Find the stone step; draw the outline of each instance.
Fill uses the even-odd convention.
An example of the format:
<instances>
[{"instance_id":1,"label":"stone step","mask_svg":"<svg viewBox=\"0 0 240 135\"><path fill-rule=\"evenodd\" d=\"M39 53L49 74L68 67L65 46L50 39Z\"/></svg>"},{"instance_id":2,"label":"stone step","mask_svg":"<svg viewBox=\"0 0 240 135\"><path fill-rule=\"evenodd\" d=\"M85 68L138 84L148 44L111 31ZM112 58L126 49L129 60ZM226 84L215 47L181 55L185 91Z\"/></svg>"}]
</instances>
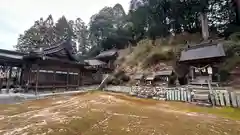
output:
<instances>
[{"instance_id":1,"label":"stone step","mask_svg":"<svg viewBox=\"0 0 240 135\"><path fill-rule=\"evenodd\" d=\"M194 94L193 99L198 100L209 100L209 94Z\"/></svg>"},{"instance_id":2,"label":"stone step","mask_svg":"<svg viewBox=\"0 0 240 135\"><path fill-rule=\"evenodd\" d=\"M205 90L209 90L209 87L204 87L192 85L189 85L188 88L193 89L198 89ZM227 90L223 87L212 87L213 90Z\"/></svg>"},{"instance_id":3,"label":"stone step","mask_svg":"<svg viewBox=\"0 0 240 135\"><path fill-rule=\"evenodd\" d=\"M196 89L192 91L196 94L207 94L211 92L208 90L196 90Z\"/></svg>"},{"instance_id":4,"label":"stone step","mask_svg":"<svg viewBox=\"0 0 240 135\"><path fill-rule=\"evenodd\" d=\"M208 102L197 102L196 105L204 107L212 107L212 104Z\"/></svg>"},{"instance_id":5,"label":"stone step","mask_svg":"<svg viewBox=\"0 0 240 135\"><path fill-rule=\"evenodd\" d=\"M165 101L167 99L165 98L157 97L153 97L154 100L158 100Z\"/></svg>"}]
</instances>

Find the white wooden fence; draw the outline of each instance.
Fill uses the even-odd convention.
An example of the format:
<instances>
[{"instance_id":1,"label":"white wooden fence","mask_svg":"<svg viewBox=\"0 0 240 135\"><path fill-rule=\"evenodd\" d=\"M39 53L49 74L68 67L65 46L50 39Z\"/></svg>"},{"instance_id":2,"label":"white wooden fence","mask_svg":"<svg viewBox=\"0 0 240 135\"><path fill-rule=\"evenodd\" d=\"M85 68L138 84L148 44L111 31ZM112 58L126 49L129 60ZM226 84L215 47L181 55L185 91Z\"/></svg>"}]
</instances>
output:
<instances>
[{"instance_id":1,"label":"white wooden fence","mask_svg":"<svg viewBox=\"0 0 240 135\"><path fill-rule=\"evenodd\" d=\"M179 101L188 102L192 102L192 96L191 92L182 90L167 90L166 93L166 100L171 101Z\"/></svg>"},{"instance_id":2,"label":"white wooden fence","mask_svg":"<svg viewBox=\"0 0 240 135\"><path fill-rule=\"evenodd\" d=\"M162 100L163 98L167 101L171 101L190 102L198 102L198 100L195 100L196 96L204 96L205 98L205 102L207 102L215 106L230 107L240 108L240 92L229 92L226 90L214 90L210 93L211 92L207 90L204 94L197 94L197 90L195 91L194 91L191 89L186 87L184 88L160 88L160 90L156 87L142 86L133 86L131 90L132 93L137 92L136 94L130 94L138 96L141 95L141 92L149 93L149 95L153 95L152 98L154 99L158 99ZM159 97L158 91L162 91L161 92L161 97ZM141 96L139 97L143 97L145 96ZM146 96L144 97L148 97L150 96ZM155 98L158 97L160 98ZM151 92L152 90L152 94Z\"/></svg>"},{"instance_id":3,"label":"white wooden fence","mask_svg":"<svg viewBox=\"0 0 240 135\"><path fill-rule=\"evenodd\" d=\"M240 92L229 92L225 90L214 90L211 94L207 89L203 95L199 94L197 94L197 89L196 91L191 89L191 88L186 87L178 88L167 88L161 87L141 86L134 86L130 87L122 86L109 86L105 88L106 91L117 92L126 93L131 95L134 96L146 98L152 98L158 100L174 101L185 102L199 102L194 99L198 96L198 98L204 95L205 101L215 106L230 107L240 108Z\"/></svg>"}]
</instances>

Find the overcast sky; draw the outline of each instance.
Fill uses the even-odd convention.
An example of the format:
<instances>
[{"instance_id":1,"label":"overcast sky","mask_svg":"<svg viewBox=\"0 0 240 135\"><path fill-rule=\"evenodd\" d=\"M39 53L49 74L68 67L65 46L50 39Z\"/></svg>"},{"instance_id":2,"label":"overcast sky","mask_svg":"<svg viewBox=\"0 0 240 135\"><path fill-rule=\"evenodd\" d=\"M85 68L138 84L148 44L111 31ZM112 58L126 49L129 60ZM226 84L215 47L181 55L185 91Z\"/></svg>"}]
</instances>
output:
<instances>
[{"instance_id":1,"label":"overcast sky","mask_svg":"<svg viewBox=\"0 0 240 135\"><path fill-rule=\"evenodd\" d=\"M127 13L129 6L130 0L0 0L0 49L13 49L13 47L17 42L18 35L22 33L27 29L33 25L34 21L40 19L40 17L46 18L51 13L55 22L60 16L65 15L67 19L75 19L78 17L82 18L84 22L88 23L91 16L96 13L105 6L113 6L117 3L120 3Z\"/></svg>"}]
</instances>

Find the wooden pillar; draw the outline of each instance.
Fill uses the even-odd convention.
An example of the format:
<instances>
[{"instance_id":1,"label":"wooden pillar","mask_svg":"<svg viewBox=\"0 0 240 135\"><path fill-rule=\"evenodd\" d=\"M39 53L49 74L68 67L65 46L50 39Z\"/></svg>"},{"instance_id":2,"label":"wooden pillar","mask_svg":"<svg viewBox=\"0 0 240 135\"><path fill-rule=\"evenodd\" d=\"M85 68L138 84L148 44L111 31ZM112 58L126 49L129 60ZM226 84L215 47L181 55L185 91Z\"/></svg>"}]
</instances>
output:
<instances>
[{"instance_id":1,"label":"wooden pillar","mask_svg":"<svg viewBox=\"0 0 240 135\"><path fill-rule=\"evenodd\" d=\"M2 89L3 77L1 77L0 80L0 89ZM2 65L1 67L0 65L1 69L0 67L1 72L5 73L4 72Z\"/></svg>"},{"instance_id":2,"label":"wooden pillar","mask_svg":"<svg viewBox=\"0 0 240 135\"><path fill-rule=\"evenodd\" d=\"M80 77L81 71L79 69L78 74L77 83L79 84L77 84L79 88L80 84Z\"/></svg>"},{"instance_id":3,"label":"wooden pillar","mask_svg":"<svg viewBox=\"0 0 240 135\"><path fill-rule=\"evenodd\" d=\"M54 70L53 81L53 86L55 90L56 88L56 70Z\"/></svg>"},{"instance_id":4,"label":"wooden pillar","mask_svg":"<svg viewBox=\"0 0 240 135\"><path fill-rule=\"evenodd\" d=\"M195 80L194 79L194 69L195 71L194 67L190 67L191 77L191 81Z\"/></svg>"},{"instance_id":5,"label":"wooden pillar","mask_svg":"<svg viewBox=\"0 0 240 135\"><path fill-rule=\"evenodd\" d=\"M18 68L17 77L16 75L18 85L21 86L21 80L22 72L22 68Z\"/></svg>"},{"instance_id":6,"label":"wooden pillar","mask_svg":"<svg viewBox=\"0 0 240 135\"><path fill-rule=\"evenodd\" d=\"M69 83L69 69L67 69L67 79L66 88L68 91Z\"/></svg>"},{"instance_id":7,"label":"wooden pillar","mask_svg":"<svg viewBox=\"0 0 240 135\"><path fill-rule=\"evenodd\" d=\"M39 65L37 65L36 77L35 88L35 95L39 94L38 93L38 89L39 77Z\"/></svg>"},{"instance_id":8,"label":"wooden pillar","mask_svg":"<svg viewBox=\"0 0 240 135\"><path fill-rule=\"evenodd\" d=\"M237 25L240 25L240 1L238 0L233 0L234 8L236 15L236 21Z\"/></svg>"},{"instance_id":9,"label":"wooden pillar","mask_svg":"<svg viewBox=\"0 0 240 135\"><path fill-rule=\"evenodd\" d=\"M12 73L12 67L10 66L9 72L7 78L7 82L6 86L7 92L9 92L10 84Z\"/></svg>"},{"instance_id":10,"label":"wooden pillar","mask_svg":"<svg viewBox=\"0 0 240 135\"><path fill-rule=\"evenodd\" d=\"M24 85L23 78L26 68L26 65L23 65L21 68L20 76L19 81L20 79L20 87L22 87Z\"/></svg>"},{"instance_id":11,"label":"wooden pillar","mask_svg":"<svg viewBox=\"0 0 240 135\"><path fill-rule=\"evenodd\" d=\"M29 90L31 78L32 70L31 72L32 69L29 65L27 69L28 69L27 85L27 92Z\"/></svg>"}]
</instances>

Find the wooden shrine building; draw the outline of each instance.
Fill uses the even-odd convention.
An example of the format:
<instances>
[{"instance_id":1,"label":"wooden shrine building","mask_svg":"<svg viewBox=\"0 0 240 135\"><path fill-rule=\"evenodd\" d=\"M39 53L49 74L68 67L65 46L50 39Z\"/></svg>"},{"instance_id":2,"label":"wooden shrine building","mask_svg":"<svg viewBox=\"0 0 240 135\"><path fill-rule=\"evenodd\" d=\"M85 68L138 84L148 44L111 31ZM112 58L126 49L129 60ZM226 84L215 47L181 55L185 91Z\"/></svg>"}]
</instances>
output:
<instances>
[{"instance_id":1,"label":"wooden shrine building","mask_svg":"<svg viewBox=\"0 0 240 135\"><path fill-rule=\"evenodd\" d=\"M74 88L80 86L82 78L81 77L81 72L84 68L84 63L79 63L74 54L74 51L71 44L70 45L70 41L63 41L56 45L48 48L38 50L38 51L31 52L23 58L25 62L23 66L24 66L23 69L22 84L26 84L27 89L49 88Z\"/></svg>"},{"instance_id":2,"label":"wooden shrine building","mask_svg":"<svg viewBox=\"0 0 240 135\"><path fill-rule=\"evenodd\" d=\"M67 89L72 88L76 88L82 85L84 85L83 80L92 73L93 69L88 69L84 67L86 65L82 62L79 62L75 56L71 43L68 39L48 48L41 49L33 51L29 53L21 53L14 51L0 50L0 61L1 69L4 70L8 69L9 74L7 78L10 80L13 67L19 69L18 83L16 85L25 89L26 90L34 90L36 91L40 89L48 89L63 88ZM92 83L93 79L89 79L90 83Z\"/></svg>"},{"instance_id":3,"label":"wooden shrine building","mask_svg":"<svg viewBox=\"0 0 240 135\"><path fill-rule=\"evenodd\" d=\"M106 69L109 69L109 72L113 71L115 68L115 67L114 63L118 56L118 51L115 49L111 49L113 50L104 51L99 54L94 58L98 60L106 63L105 68ZM108 70L104 70L106 71Z\"/></svg>"},{"instance_id":4,"label":"wooden shrine building","mask_svg":"<svg viewBox=\"0 0 240 135\"><path fill-rule=\"evenodd\" d=\"M82 80L82 84L85 85L100 84L103 79L104 74L105 70L108 70L107 65L106 63L96 59L87 59L89 60L84 60L85 66L84 65L85 69L84 67L83 77L84 79Z\"/></svg>"},{"instance_id":5,"label":"wooden shrine building","mask_svg":"<svg viewBox=\"0 0 240 135\"><path fill-rule=\"evenodd\" d=\"M145 78L146 83L150 85L163 86L167 86L169 82L170 78L174 73L173 70L169 69L165 69L167 70L163 70L155 72L152 73L147 75Z\"/></svg>"},{"instance_id":6,"label":"wooden shrine building","mask_svg":"<svg viewBox=\"0 0 240 135\"><path fill-rule=\"evenodd\" d=\"M214 82L218 82L220 79L218 73L219 65L223 60L226 55L222 44L218 42L206 42L208 43L203 43L192 46L189 46L181 52L181 54L179 62L187 65L190 67L189 78L190 82L195 83L206 83L210 78L210 81Z\"/></svg>"},{"instance_id":7,"label":"wooden shrine building","mask_svg":"<svg viewBox=\"0 0 240 135\"><path fill-rule=\"evenodd\" d=\"M142 73L137 73L133 76L133 80L135 80L135 84L137 85L141 85L141 84L144 80L144 74Z\"/></svg>"}]
</instances>

